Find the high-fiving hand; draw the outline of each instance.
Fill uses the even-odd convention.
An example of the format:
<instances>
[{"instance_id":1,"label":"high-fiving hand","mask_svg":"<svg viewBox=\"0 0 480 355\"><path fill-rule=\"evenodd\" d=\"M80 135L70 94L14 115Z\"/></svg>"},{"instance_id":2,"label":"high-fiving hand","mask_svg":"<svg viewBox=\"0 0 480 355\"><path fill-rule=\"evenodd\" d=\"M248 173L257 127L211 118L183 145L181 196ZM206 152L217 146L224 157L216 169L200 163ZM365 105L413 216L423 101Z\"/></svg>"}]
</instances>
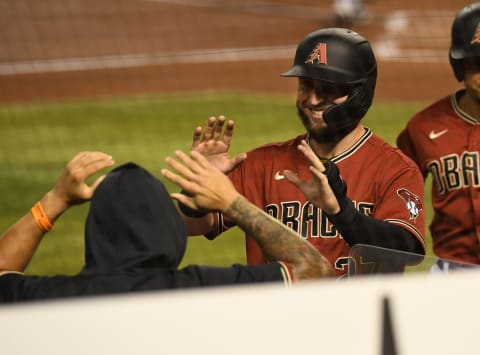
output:
<instances>
[{"instance_id":1,"label":"high-fiving hand","mask_svg":"<svg viewBox=\"0 0 480 355\"><path fill-rule=\"evenodd\" d=\"M230 120L226 121L226 117L222 115L217 117L213 116L209 117L203 129L200 126L195 129L193 137L192 150L200 153L214 166L224 173L228 173L230 171L247 157L246 153L241 153L232 158L229 157L229 150L233 135L234 129L234 121Z\"/></svg>"},{"instance_id":2,"label":"high-fiving hand","mask_svg":"<svg viewBox=\"0 0 480 355\"><path fill-rule=\"evenodd\" d=\"M298 148L304 155L308 159L311 164L309 168L312 173L311 179L302 179L290 170L285 170L283 173L287 180L294 184L297 188L301 190L305 197L312 203L326 213L332 215L337 214L340 210L340 205L335 194L330 185L326 174L326 167L316 155L312 149L304 139L298 147Z\"/></svg>"},{"instance_id":3,"label":"high-fiving hand","mask_svg":"<svg viewBox=\"0 0 480 355\"><path fill-rule=\"evenodd\" d=\"M106 175L99 176L90 186L86 184L86 179L100 170L115 164L111 156L101 152L81 152L76 155L70 160L57 180L56 184L52 190L53 194L68 207L77 204L87 201L91 199L96 188Z\"/></svg>"},{"instance_id":4,"label":"high-fiving hand","mask_svg":"<svg viewBox=\"0 0 480 355\"><path fill-rule=\"evenodd\" d=\"M193 197L188 196L182 193L172 193L171 197L191 208L196 209L226 211L230 205L239 195L228 177L215 167L201 154L196 151L191 151L190 157L181 151L176 151L175 154L178 159L178 161L170 157L166 157L166 163L173 171L166 169L161 170L162 175L172 182L179 186Z\"/></svg>"}]
</instances>

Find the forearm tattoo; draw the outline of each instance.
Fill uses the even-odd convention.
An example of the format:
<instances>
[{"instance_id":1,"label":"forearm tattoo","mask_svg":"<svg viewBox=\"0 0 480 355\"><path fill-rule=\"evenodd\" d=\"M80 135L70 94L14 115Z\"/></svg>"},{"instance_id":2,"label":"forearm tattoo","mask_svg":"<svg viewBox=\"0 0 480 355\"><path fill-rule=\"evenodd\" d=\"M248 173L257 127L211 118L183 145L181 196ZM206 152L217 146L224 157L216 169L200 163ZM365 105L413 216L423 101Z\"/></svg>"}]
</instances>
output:
<instances>
[{"instance_id":1,"label":"forearm tattoo","mask_svg":"<svg viewBox=\"0 0 480 355\"><path fill-rule=\"evenodd\" d=\"M295 269L298 278L309 278L321 276L330 276L333 271L328 261L310 244L294 231L256 207L242 197L237 197L228 208L225 214L234 221L249 235L256 240L266 257L272 261L285 261L292 265Z\"/></svg>"}]
</instances>

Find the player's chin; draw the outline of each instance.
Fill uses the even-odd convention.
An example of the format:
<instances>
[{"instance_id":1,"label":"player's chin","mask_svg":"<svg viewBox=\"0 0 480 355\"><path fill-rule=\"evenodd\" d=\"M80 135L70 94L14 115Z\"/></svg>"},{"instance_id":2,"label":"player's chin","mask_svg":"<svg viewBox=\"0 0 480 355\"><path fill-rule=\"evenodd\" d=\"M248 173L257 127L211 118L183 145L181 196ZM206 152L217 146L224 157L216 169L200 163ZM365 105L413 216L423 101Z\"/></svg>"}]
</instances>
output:
<instances>
[{"instance_id":1,"label":"player's chin","mask_svg":"<svg viewBox=\"0 0 480 355\"><path fill-rule=\"evenodd\" d=\"M326 129L327 127L327 125L324 120L322 115L314 114L316 115L308 115L308 125L310 130L319 130Z\"/></svg>"}]
</instances>

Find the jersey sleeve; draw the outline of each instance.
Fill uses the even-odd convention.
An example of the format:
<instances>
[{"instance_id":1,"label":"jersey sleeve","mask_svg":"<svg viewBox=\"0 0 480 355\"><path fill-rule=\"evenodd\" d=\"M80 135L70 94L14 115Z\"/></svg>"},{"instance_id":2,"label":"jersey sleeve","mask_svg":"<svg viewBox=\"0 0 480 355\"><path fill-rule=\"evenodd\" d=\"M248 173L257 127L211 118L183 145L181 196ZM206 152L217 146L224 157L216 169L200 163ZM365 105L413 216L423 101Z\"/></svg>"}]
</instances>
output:
<instances>
[{"instance_id":1,"label":"jersey sleeve","mask_svg":"<svg viewBox=\"0 0 480 355\"><path fill-rule=\"evenodd\" d=\"M190 279L194 273L194 278L199 280L198 286L215 286L239 284L261 283L270 282L281 282L287 286L291 285L293 280L293 275L287 262L273 262L272 263L257 265L251 265L235 264L230 267L200 266L192 266L182 269L181 272L189 274Z\"/></svg>"},{"instance_id":2,"label":"jersey sleeve","mask_svg":"<svg viewBox=\"0 0 480 355\"><path fill-rule=\"evenodd\" d=\"M407 230L416 237L425 250L425 241L424 237L425 223L424 184L422 176L418 169L412 164L411 166L400 170L396 169L396 174L391 175L389 179L390 183L385 186L384 190L379 189L378 193L380 197L373 212L373 217L399 226ZM386 175L390 171L395 171L393 167L389 168L387 163L385 169Z\"/></svg>"},{"instance_id":3,"label":"jersey sleeve","mask_svg":"<svg viewBox=\"0 0 480 355\"><path fill-rule=\"evenodd\" d=\"M407 156L414 161L421 170L424 177L426 176L427 172L422 170L421 163L418 156L411 136L409 132L409 125L402 131L401 131L397 138L396 142L399 149Z\"/></svg>"}]
</instances>

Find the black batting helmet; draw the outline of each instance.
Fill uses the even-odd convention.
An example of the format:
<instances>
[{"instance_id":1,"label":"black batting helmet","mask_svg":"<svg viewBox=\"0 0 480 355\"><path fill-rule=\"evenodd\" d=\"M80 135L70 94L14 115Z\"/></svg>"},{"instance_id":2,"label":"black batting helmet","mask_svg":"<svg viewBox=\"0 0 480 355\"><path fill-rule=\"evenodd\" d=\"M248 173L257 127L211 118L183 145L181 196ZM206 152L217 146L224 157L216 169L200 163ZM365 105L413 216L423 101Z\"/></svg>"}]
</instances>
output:
<instances>
[{"instance_id":1,"label":"black batting helmet","mask_svg":"<svg viewBox=\"0 0 480 355\"><path fill-rule=\"evenodd\" d=\"M292 69L280 75L288 77L298 77L351 86L353 90L345 102L326 109L323 115L326 124L334 129L347 133L352 130L366 113L371 105L373 99L377 73L376 59L369 43L365 38L352 30L340 28L325 28L310 33L300 42L297 48Z\"/></svg>"},{"instance_id":2,"label":"black batting helmet","mask_svg":"<svg viewBox=\"0 0 480 355\"><path fill-rule=\"evenodd\" d=\"M462 10L458 12L453 22L451 30L451 45L449 53L449 59L455 75L458 81L464 81L464 68L462 60L467 58L480 56L480 3L475 3L466 6Z\"/></svg>"}]
</instances>

